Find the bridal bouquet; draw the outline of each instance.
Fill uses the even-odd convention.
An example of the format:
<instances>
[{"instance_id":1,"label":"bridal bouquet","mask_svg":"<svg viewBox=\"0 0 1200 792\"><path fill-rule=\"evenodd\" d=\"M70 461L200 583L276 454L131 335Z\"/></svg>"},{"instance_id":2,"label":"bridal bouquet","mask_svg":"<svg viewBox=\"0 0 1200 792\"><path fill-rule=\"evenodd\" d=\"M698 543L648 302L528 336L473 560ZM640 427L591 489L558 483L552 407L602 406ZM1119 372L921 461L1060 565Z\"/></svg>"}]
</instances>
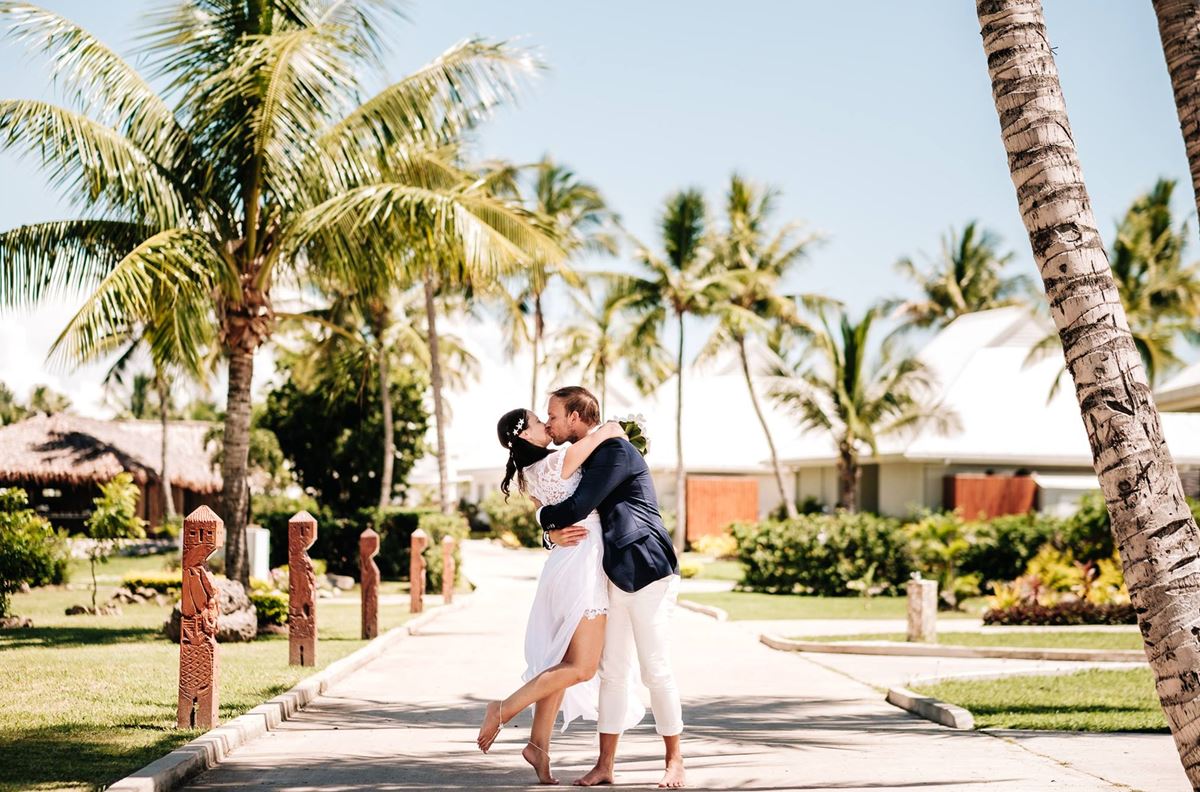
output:
<instances>
[{"instance_id":1,"label":"bridal bouquet","mask_svg":"<svg viewBox=\"0 0 1200 792\"><path fill-rule=\"evenodd\" d=\"M618 422L630 442L638 452L644 456L648 453L649 439L646 431L644 415L639 414L630 416L620 417L613 419Z\"/></svg>"}]
</instances>

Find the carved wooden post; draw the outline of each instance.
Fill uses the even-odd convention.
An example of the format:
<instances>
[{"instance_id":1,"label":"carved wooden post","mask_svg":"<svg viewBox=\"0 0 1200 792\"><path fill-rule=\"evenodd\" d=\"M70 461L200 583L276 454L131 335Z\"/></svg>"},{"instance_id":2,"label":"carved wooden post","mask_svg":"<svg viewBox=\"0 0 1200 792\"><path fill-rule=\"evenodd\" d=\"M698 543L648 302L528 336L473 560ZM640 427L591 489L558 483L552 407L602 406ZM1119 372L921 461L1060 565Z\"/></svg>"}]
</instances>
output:
<instances>
[{"instance_id":1,"label":"carved wooden post","mask_svg":"<svg viewBox=\"0 0 1200 792\"><path fill-rule=\"evenodd\" d=\"M428 545L428 534L419 528L411 535L410 556L410 613L416 614L423 612L423 599L425 588L426 563L422 553Z\"/></svg>"},{"instance_id":2,"label":"carved wooden post","mask_svg":"<svg viewBox=\"0 0 1200 792\"><path fill-rule=\"evenodd\" d=\"M314 568L306 551L314 543L317 536L317 522L308 512L302 510L289 520L289 608L288 615L289 637L289 663L293 665L315 666L317 643L316 584Z\"/></svg>"},{"instance_id":3,"label":"carved wooden post","mask_svg":"<svg viewBox=\"0 0 1200 792\"><path fill-rule=\"evenodd\" d=\"M206 561L225 541L223 522L208 506L200 506L185 519L183 532L179 688L177 723L180 728L214 728L219 722L219 657L216 639L219 610L218 593L212 576L206 566Z\"/></svg>"},{"instance_id":4,"label":"carved wooden post","mask_svg":"<svg viewBox=\"0 0 1200 792\"><path fill-rule=\"evenodd\" d=\"M361 638L372 639L378 635L378 591L381 573L373 559L380 550L380 537L374 530L367 528L360 534L360 572L361 606Z\"/></svg>"},{"instance_id":5,"label":"carved wooden post","mask_svg":"<svg viewBox=\"0 0 1200 792\"><path fill-rule=\"evenodd\" d=\"M907 642L936 642L937 610L937 595L938 585L936 581L914 579L907 582Z\"/></svg>"},{"instance_id":6,"label":"carved wooden post","mask_svg":"<svg viewBox=\"0 0 1200 792\"><path fill-rule=\"evenodd\" d=\"M453 554L457 543L454 537L447 535L442 540L443 563L442 570L442 591L444 604L452 604L453 594L455 586L456 568Z\"/></svg>"}]
</instances>

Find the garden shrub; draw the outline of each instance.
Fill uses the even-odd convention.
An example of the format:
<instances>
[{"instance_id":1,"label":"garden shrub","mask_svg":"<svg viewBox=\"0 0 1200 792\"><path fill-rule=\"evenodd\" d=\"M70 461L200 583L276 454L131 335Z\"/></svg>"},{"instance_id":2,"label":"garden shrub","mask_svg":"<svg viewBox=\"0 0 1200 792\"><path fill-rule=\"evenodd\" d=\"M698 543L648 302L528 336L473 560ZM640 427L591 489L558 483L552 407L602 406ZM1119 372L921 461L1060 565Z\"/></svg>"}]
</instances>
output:
<instances>
[{"instance_id":1,"label":"garden shrub","mask_svg":"<svg viewBox=\"0 0 1200 792\"><path fill-rule=\"evenodd\" d=\"M424 554L426 562L427 584L427 593L440 593L442 588L443 563L442 538L448 535L454 537L457 541L453 555L456 571L456 577L461 581L461 542L469 536L469 524L466 518L459 513L445 514L435 512L424 514L420 517L419 527L429 535L429 544Z\"/></svg>"},{"instance_id":2,"label":"garden shrub","mask_svg":"<svg viewBox=\"0 0 1200 792\"><path fill-rule=\"evenodd\" d=\"M1021 575L1027 564L1047 542L1054 541L1061 531L1062 521L1055 517L1031 511L1025 514L999 516L978 524L973 541L964 553L960 563L961 571L965 574L976 574L986 583L1011 580Z\"/></svg>"},{"instance_id":3,"label":"garden shrub","mask_svg":"<svg viewBox=\"0 0 1200 792\"><path fill-rule=\"evenodd\" d=\"M894 592L908 579L913 566L905 535L897 521L867 513L838 512L830 515L805 515L793 520L735 524L731 531L738 543L738 558L745 571L742 588L773 593L802 593L835 596L847 596L854 588L852 584L869 579L880 593Z\"/></svg>"},{"instance_id":4,"label":"garden shrub","mask_svg":"<svg viewBox=\"0 0 1200 792\"><path fill-rule=\"evenodd\" d=\"M8 615L9 597L23 585L38 586L64 583L69 556L65 531L56 531L46 519L27 507L28 499L26 492L18 488L0 488L0 616Z\"/></svg>"},{"instance_id":5,"label":"garden shrub","mask_svg":"<svg viewBox=\"0 0 1200 792\"><path fill-rule=\"evenodd\" d=\"M719 535L708 535L700 537L693 543L694 549L698 552L717 559L732 558L737 554L738 544L735 538L727 532Z\"/></svg>"},{"instance_id":6,"label":"garden shrub","mask_svg":"<svg viewBox=\"0 0 1200 792\"><path fill-rule=\"evenodd\" d=\"M173 593L177 594L182 587L182 574L178 571L172 572L136 573L126 573L122 579L122 586L132 591L138 588L148 588L160 593Z\"/></svg>"},{"instance_id":7,"label":"garden shrub","mask_svg":"<svg viewBox=\"0 0 1200 792\"><path fill-rule=\"evenodd\" d=\"M279 591L271 591L253 590L247 593L249 598L256 610L258 623L260 628L266 625L281 625L287 622L289 599L288 595Z\"/></svg>"},{"instance_id":8,"label":"garden shrub","mask_svg":"<svg viewBox=\"0 0 1200 792\"><path fill-rule=\"evenodd\" d=\"M701 572L702 566L700 563L692 561L681 561L679 565L680 569L680 576L685 579L695 577Z\"/></svg>"},{"instance_id":9,"label":"garden shrub","mask_svg":"<svg viewBox=\"0 0 1200 792\"><path fill-rule=\"evenodd\" d=\"M479 510L486 515L494 536L500 536L507 532L512 534L524 547L542 547L542 530L535 518L536 508L531 500L522 493L514 492L506 499L502 492L496 491L487 495L479 505Z\"/></svg>"},{"instance_id":10,"label":"garden shrub","mask_svg":"<svg viewBox=\"0 0 1200 792\"><path fill-rule=\"evenodd\" d=\"M925 577L937 581L940 605L957 610L961 599L979 594L981 578L978 573L962 573L961 566L967 552L978 540L979 524L967 522L956 512L925 512L915 521L904 527L917 570Z\"/></svg>"},{"instance_id":11,"label":"garden shrub","mask_svg":"<svg viewBox=\"0 0 1200 792\"><path fill-rule=\"evenodd\" d=\"M1072 551L1076 559L1086 562L1110 557L1115 549L1106 502L1101 492L1097 490L1083 494L1081 498L1078 510L1063 521L1058 547Z\"/></svg>"},{"instance_id":12,"label":"garden shrub","mask_svg":"<svg viewBox=\"0 0 1200 792\"><path fill-rule=\"evenodd\" d=\"M1137 623L1132 603L1115 603L1099 604L1085 600L1065 600L1046 605L1035 602L1023 602L1000 609L990 609L983 615L983 623L990 625L1053 626L1072 625L1120 625Z\"/></svg>"}]
</instances>

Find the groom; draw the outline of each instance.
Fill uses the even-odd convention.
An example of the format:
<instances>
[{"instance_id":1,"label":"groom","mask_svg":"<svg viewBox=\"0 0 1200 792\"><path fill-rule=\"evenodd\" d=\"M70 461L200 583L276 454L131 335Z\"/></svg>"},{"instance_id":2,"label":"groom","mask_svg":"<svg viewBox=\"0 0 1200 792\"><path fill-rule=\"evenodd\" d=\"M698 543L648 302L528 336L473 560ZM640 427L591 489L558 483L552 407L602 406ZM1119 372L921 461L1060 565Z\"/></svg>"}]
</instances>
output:
<instances>
[{"instance_id":1,"label":"groom","mask_svg":"<svg viewBox=\"0 0 1200 792\"><path fill-rule=\"evenodd\" d=\"M603 530L603 566L610 582L605 644L599 667L601 683L597 729L600 734L600 755L594 768L574 783L585 786L613 783L614 762L635 654L640 665L642 682L649 688L657 732L663 737L666 750L666 771L659 788L684 787L684 767L679 743L683 726L680 700L669 660L668 639L669 618L676 602L680 577L674 547L661 519L652 479L643 457L627 440L620 438L603 442L582 465L582 478L574 494L561 503L541 508L537 513L546 547L576 545L587 531L577 526L593 509L599 512ZM549 400L547 429L555 444L578 441L601 423L597 399L583 387L571 386L554 391Z\"/></svg>"}]
</instances>

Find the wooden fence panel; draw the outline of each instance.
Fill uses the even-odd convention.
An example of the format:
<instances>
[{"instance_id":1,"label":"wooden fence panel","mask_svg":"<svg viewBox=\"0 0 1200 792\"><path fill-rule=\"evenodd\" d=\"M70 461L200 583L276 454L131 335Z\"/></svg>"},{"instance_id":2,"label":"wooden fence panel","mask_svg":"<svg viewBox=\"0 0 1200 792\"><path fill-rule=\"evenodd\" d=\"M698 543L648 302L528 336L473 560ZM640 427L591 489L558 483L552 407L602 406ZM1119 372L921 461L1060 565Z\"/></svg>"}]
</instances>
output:
<instances>
[{"instance_id":1,"label":"wooden fence panel","mask_svg":"<svg viewBox=\"0 0 1200 792\"><path fill-rule=\"evenodd\" d=\"M732 476L688 476L686 484L687 535L689 541L708 535L720 535L731 521L754 521L758 515L758 480L750 477Z\"/></svg>"}]
</instances>

